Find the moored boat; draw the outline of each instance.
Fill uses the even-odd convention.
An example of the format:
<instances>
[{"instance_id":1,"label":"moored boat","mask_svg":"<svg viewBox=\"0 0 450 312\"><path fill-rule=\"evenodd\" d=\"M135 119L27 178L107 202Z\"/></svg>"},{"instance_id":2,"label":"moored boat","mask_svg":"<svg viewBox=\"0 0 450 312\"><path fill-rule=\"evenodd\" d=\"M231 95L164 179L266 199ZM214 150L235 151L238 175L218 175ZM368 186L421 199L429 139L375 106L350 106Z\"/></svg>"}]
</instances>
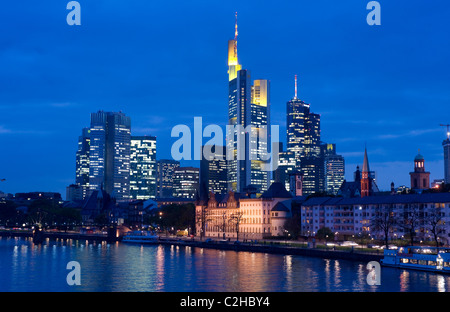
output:
<instances>
[{"instance_id":1,"label":"moored boat","mask_svg":"<svg viewBox=\"0 0 450 312\"><path fill-rule=\"evenodd\" d=\"M442 273L450 273L450 248L443 248L420 246L408 246L406 247L401 247L396 250L392 250L388 249L384 250L384 257L380 263L384 266L427 271Z\"/></svg>"},{"instance_id":2,"label":"moored boat","mask_svg":"<svg viewBox=\"0 0 450 312\"><path fill-rule=\"evenodd\" d=\"M150 244L158 244L159 242L159 236L152 232L148 231L133 231L125 234L123 238L122 242L127 243L131 243Z\"/></svg>"}]
</instances>

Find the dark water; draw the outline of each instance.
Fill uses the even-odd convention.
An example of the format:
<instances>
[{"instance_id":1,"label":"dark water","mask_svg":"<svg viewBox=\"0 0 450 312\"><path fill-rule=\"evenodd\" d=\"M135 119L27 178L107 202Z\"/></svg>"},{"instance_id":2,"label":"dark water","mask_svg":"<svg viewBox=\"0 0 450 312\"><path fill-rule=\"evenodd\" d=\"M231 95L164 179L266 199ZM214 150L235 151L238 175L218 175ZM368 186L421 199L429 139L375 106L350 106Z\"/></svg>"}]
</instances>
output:
<instances>
[{"instance_id":1,"label":"dark water","mask_svg":"<svg viewBox=\"0 0 450 312\"><path fill-rule=\"evenodd\" d=\"M186 247L128 245L121 243L109 244L70 240L47 241L41 245L34 245L29 239L9 238L0 238L0 291L43 291L47 292L72 291L99 291L106 292L117 291L128 292L135 291L196 292L201 291L226 292L323 292L402 291L427 292L448 291L450 286L450 276L424 272L403 270L391 268L381 268L381 286L368 286L366 280L367 272L365 263L303 257L244 252L224 251ZM65 268L69 261L78 261L81 267L81 286L68 286L66 278L71 271Z\"/></svg>"}]
</instances>

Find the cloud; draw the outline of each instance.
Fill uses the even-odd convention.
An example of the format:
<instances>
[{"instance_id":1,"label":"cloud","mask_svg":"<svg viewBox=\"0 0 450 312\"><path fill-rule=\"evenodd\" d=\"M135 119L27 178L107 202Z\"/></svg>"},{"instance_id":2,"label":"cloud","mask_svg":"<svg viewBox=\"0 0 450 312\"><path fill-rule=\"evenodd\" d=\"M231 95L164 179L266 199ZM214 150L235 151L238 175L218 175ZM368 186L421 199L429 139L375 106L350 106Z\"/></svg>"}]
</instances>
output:
<instances>
[{"instance_id":1,"label":"cloud","mask_svg":"<svg viewBox=\"0 0 450 312\"><path fill-rule=\"evenodd\" d=\"M51 132L49 131L35 130L31 130L21 129L21 130L6 128L4 126L0 125L0 134L5 134L3 135L10 134L14 135L17 134L27 134L44 135L51 134Z\"/></svg>"},{"instance_id":2,"label":"cloud","mask_svg":"<svg viewBox=\"0 0 450 312\"><path fill-rule=\"evenodd\" d=\"M409 137L415 137L430 133L439 132L443 130L437 127L435 128L416 130L412 130L407 132L396 134L385 134L376 136L375 139L383 139L381 140L390 139L395 139Z\"/></svg>"},{"instance_id":3,"label":"cloud","mask_svg":"<svg viewBox=\"0 0 450 312\"><path fill-rule=\"evenodd\" d=\"M5 127L0 125L0 134L11 133L11 130L6 128Z\"/></svg>"}]
</instances>

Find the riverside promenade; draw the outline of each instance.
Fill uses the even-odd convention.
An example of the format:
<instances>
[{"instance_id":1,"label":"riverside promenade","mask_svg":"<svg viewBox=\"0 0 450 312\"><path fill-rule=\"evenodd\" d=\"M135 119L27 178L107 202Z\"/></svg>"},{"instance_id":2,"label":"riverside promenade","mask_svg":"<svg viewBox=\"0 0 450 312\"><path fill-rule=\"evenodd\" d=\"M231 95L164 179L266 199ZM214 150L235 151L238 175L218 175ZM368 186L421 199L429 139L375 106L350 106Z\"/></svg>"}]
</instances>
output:
<instances>
[{"instance_id":1,"label":"riverside promenade","mask_svg":"<svg viewBox=\"0 0 450 312\"><path fill-rule=\"evenodd\" d=\"M158 242L163 245L186 246L201 248L264 253L288 255L296 255L321 258L326 259L337 259L366 262L373 261L380 261L383 257L383 251L379 251L375 250L371 252L357 248L338 248L336 251L334 247L318 248L310 248L305 245L297 244L295 242L287 241L270 240L257 242L242 242L238 243L219 240L201 240L189 238L180 238L168 236L167 237L161 236ZM83 240L101 242L101 241L112 242L120 242L122 237L109 236L105 234L87 234L64 232L43 232L43 239L64 239ZM30 231L22 231L0 230L0 237L19 237L32 238L34 234Z\"/></svg>"},{"instance_id":2,"label":"riverside promenade","mask_svg":"<svg viewBox=\"0 0 450 312\"><path fill-rule=\"evenodd\" d=\"M357 250L360 248L348 248L341 250L336 250L332 247L324 248L311 248L304 246L295 246L295 244L290 244L284 241L267 241L256 243L243 243L235 244L234 242L216 241L202 241L187 239L166 238L162 237L160 240L161 244L172 245L180 245L214 249L253 252L289 255L296 255L321 258L326 259L336 259L367 262L372 261L380 261L383 257L383 251L379 252L375 250L373 252L361 251Z\"/></svg>"}]
</instances>

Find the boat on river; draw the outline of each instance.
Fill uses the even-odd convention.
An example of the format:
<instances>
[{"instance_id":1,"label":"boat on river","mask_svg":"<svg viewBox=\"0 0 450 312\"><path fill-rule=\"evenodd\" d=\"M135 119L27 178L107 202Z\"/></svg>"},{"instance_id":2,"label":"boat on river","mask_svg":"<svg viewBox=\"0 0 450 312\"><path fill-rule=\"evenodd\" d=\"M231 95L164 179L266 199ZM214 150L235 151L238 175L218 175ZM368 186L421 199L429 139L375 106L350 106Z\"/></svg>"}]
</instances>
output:
<instances>
[{"instance_id":1,"label":"boat on river","mask_svg":"<svg viewBox=\"0 0 450 312\"><path fill-rule=\"evenodd\" d=\"M450 273L450 248L443 248L420 246L408 246L406 247L400 247L396 250L386 249L384 251L384 258L380 261L383 266L411 269L441 273Z\"/></svg>"},{"instance_id":2,"label":"boat on river","mask_svg":"<svg viewBox=\"0 0 450 312\"><path fill-rule=\"evenodd\" d=\"M155 232L147 231L132 231L125 234L121 242L128 243L151 244L158 244L159 242L159 236L154 233Z\"/></svg>"}]
</instances>

